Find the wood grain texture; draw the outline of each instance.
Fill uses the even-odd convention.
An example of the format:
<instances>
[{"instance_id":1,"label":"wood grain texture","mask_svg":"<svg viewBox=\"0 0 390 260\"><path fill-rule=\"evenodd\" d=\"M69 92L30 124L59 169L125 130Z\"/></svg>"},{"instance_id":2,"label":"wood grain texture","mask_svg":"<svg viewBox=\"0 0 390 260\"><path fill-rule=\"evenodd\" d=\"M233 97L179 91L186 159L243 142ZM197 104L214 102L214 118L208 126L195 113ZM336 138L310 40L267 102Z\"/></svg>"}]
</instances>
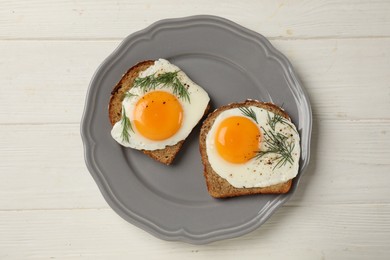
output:
<instances>
[{"instance_id":1,"label":"wood grain texture","mask_svg":"<svg viewBox=\"0 0 390 260\"><path fill-rule=\"evenodd\" d=\"M130 225L110 210L64 210L14 211L0 212L0 228L2 232L0 239L0 258L5 259L36 259L62 258L101 259L114 258L137 259L141 258L156 259L235 259L239 258L272 259L296 258L303 259L387 259L390 228L390 205L342 205L324 206L318 205L307 207L283 207L262 226L255 231L239 238L216 242L205 246L190 245L179 242L164 242L135 227Z\"/></svg>"},{"instance_id":2,"label":"wood grain texture","mask_svg":"<svg viewBox=\"0 0 390 260\"><path fill-rule=\"evenodd\" d=\"M38 38L53 39L103 39L122 38L131 33L141 29L156 21L166 18L181 17L200 14L209 14L221 16L232 20L250 29L260 31L268 37L296 38L351 37L364 37L371 36L386 37L390 36L390 3L386 1L340 1L334 0L325 2L320 0L310 1L291 0L287 1L278 0L256 1L243 1L227 0L212 2L206 0L188 1L184 2L179 0L161 1L156 0L110 1L57 1L53 2L45 0L24 1L12 1L8 0L1 3L0 15L2 24L0 31L0 39L34 39Z\"/></svg>"},{"instance_id":3,"label":"wood grain texture","mask_svg":"<svg viewBox=\"0 0 390 260\"><path fill-rule=\"evenodd\" d=\"M202 0L192 1L170 0L96 1L0 0L0 259L224 259L387 259L390 254L390 193L389 185L390 161L390 18L390 2L365 0L323 1L280 0L244 1L223 0L216 2ZM98 65L115 49L123 38L163 18L183 17L198 14L211 14L225 17L264 35L290 59L310 96L314 116L311 163L293 198L257 230L244 236L203 246L195 246L177 242L162 241L123 220L108 207L85 165L79 125L89 82Z\"/></svg>"}]
</instances>

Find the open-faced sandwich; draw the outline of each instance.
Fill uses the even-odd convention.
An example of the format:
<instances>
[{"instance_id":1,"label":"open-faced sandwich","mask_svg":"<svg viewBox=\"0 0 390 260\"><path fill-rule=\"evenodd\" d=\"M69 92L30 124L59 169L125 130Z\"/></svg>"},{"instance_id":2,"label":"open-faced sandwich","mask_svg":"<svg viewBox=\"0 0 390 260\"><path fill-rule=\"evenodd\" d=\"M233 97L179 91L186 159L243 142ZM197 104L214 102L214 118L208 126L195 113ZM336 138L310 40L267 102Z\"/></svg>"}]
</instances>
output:
<instances>
[{"instance_id":1,"label":"open-faced sandwich","mask_svg":"<svg viewBox=\"0 0 390 260\"><path fill-rule=\"evenodd\" d=\"M111 135L121 145L143 151L143 152L159 162L170 165L182 146L184 141L203 116L208 111L210 98L203 88L195 83L180 69L166 60L161 59L154 61L150 60L141 62L130 68L112 90L109 106L109 118L112 125Z\"/></svg>"},{"instance_id":2,"label":"open-faced sandwich","mask_svg":"<svg viewBox=\"0 0 390 260\"><path fill-rule=\"evenodd\" d=\"M203 123L200 134L200 149L204 170L204 175L210 195L217 198L232 197L252 194L285 193L290 190L293 178L298 174L300 151L300 140L298 132L287 113L279 107L271 103L265 103L252 100L248 100L242 103L235 103L221 107L209 114L207 118Z\"/></svg>"}]
</instances>

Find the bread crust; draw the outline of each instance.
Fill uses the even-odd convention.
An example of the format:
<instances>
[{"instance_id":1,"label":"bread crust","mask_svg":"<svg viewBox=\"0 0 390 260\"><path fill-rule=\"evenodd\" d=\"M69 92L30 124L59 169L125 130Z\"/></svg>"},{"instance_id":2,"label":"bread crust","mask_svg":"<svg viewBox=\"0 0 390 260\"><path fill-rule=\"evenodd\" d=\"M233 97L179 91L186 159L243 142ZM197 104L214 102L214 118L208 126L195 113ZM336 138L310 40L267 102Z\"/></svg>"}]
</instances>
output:
<instances>
[{"instance_id":1,"label":"bread crust","mask_svg":"<svg viewBox=\"0 0 390 260\"><path fill-rule=\"evenodd\" d=\"M199 147L204 168L204 175L208 191L211 196L217 198L224 198L255 194L278 194L287 193L290 189L292 184L292 180L279 184L266 187L256 188L237 188L233 186L226 180L218 175L213 169L208 160L206 149L206 137L218 115L226 110L234 108L254 106L265 109L269 111L282 116L289 120L291 120L288 114L281 108L271 103L260 102L255 100L246 100L245 102L239 103L234 103L220 107L208 115L208 116L204 121L201 128L199 138Z\"/></svg>"},{"instance_id":2,"label":"bread crust","mask_svg":"<svg viewBox=\"0 0 390 260\"><path fill-rule=\"evenodd\" d=\"M124 95L128 90L132 88L134 81L138 76L141 72L145 70L154 64L154 60L147 60L138 63L132 67L124 74L120 80L114 87L111 94L108 107L109 119L112 126L121 119L122 111L122 103ZM153 150L141 150L142 152L155 160L167 165L171 164L184 143L184 139L176 144L171 146L167 146L163 149ZM205 115L209 109L209 104L205 111Z\"/></svg>"}]
</instances>

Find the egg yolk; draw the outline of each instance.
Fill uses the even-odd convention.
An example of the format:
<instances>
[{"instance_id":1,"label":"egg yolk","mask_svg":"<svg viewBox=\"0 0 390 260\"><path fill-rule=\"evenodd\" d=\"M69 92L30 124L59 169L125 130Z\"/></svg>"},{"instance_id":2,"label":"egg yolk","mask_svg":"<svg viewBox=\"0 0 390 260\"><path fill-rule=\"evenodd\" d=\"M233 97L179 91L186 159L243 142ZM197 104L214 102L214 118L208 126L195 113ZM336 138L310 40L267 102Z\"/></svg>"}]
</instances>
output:
<instances>
[{"instance_id":1,"label":"egg yolk","mask_svg":"<svg viewBox=\"0 0 390 260\"><path fill-rule=\"evenodd\" d=\"M244 163L253 158L259 149L259 145L261 140L261 136L259 128L254 122L249 119L245 117L239 116L233 116L223 120L218 127L216 133L215 140L216 148L218 152L222 158L229 162L238 164L240 163Z\"/></svg>"},{"instance_id":2,"label":"egg yolk","mask_svg":"<svg viewBox=\"0 0 390 260\"><path fill-rule=\"evenodd\" d=\"M151 140L164 140L174 135L180 128L183 116L183 110L181 104L175 96L165 91L153 91L146 94L136 103L134 111L134 125L141 135Z\"/></svg>"}]
</instances>

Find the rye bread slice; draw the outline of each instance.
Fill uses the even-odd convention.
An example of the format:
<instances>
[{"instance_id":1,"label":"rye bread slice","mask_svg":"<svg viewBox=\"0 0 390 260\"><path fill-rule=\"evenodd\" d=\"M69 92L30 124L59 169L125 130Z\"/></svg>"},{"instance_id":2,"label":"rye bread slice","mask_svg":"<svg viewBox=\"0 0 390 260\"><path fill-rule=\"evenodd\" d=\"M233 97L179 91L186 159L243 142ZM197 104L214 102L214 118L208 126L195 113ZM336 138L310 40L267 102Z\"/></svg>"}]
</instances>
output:
<instances>
[{"instance_id":1,"label":"rye bread slice","mask_svg":"<svg viewBox=\"0 0 390 260\"><path fill-rule=\"evenodd\" d=\"M290 189L292 184L292 180L280 184L259 188L236 188L233 186L226 180L218 175L213 169L208 160L208 157L206 151L206 137L215 120L220 113L226 110L234 108L254 106L265 109L269 111L284 117L289 120L291 120L288 114L283 110L277 106L271 103L265 103L253 100L248 100L241 103L234 103L220 107L208 115L208 116L204 121L200 130L199 145L202 161L204 168L204 175L206 182L208 191L211 196L217 198L235 197L237 196L255 194L276 194L287 193Z\"/></svg>"},{"instance_id":2,"label":"rye bread slice","mask_svg":"<svg viewBox=\"0 0 390 260\"><path fill-rule=\"evenodd\" d=\"M149 60L140 62L132 67L123 75L121 79L112 90L108 108L110 124L113 125L121 119L122 111L122 102L125 94L133 85L134 79L138 77L139 73L145 70L154 64L154 60ZM172 146L167 146L163 149L153 150L142 150L142 152L155 160L167 165L170 165L181 148L185 140L183 140ZM209 106L205 109L205 115L208 110Z\"/></svg>"}]
</instances>

